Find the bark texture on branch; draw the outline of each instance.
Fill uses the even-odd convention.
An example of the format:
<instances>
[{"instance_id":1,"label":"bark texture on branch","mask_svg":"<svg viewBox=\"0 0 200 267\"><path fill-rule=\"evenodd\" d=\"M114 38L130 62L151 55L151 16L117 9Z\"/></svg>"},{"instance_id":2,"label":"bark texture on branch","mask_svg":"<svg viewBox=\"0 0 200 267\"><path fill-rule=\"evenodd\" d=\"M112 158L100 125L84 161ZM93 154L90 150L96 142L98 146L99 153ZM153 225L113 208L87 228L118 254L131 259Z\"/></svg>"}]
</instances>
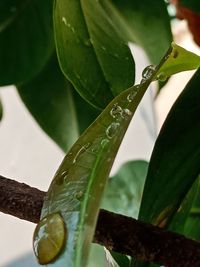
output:
<instances>
[{"instance_id":1,"label":"bark texture on branch","mask_svg":"<svg viewBox=\"0 0 200 267\"><path fill-rule=\"evenodd\" d=\"M154 226L139 221L131 218L103 210L100 211L93 242L100 244L111 250L133 256L137 259L149 262L153 262L168 267L200 267L200 243L186 238L183 236L172 232L166 231ZM39 221L40 213L45 193L37 189L21 183L0 176L0 211L17 217L26 220L36 223Z\"/></svg>"}]
</instances>

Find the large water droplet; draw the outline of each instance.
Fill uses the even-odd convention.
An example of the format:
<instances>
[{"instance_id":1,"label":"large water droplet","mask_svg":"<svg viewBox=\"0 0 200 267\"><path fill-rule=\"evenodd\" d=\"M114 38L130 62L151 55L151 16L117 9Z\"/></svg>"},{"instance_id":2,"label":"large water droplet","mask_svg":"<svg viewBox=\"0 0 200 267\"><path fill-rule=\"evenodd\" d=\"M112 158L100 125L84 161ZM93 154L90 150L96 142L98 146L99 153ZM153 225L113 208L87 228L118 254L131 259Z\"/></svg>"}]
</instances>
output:
<instances>
[{"instance_id":1,"label":"large water droplet","mask_svg":"<svg viewBox=\"0 0 200 267\"><path fill-rule=\"evenodd\" d=\"M67 233L64 221L62 217L59 213L55 213L46 216L39 222L35 229L33 240L33 244L34 252L40 264L47 264L55 260L62 250L64 246L67 235Z\"/></svg>"},{"instance_id":2,"label":"large water droplet","mask_svg":"<svg viewBox=\"0 0 200 267\"><path fill-rule=\"evenodd\" d=\"M119 103L115 103L112 108L110 112L110 115L114 118L118 117L116 116L121 116L123 112L122 108L117 104Z\"/></svg>"},{"instance_id":3,"label":"large water droplet","mask_svg":"<svg viewBox=\"0 0 200 267\"><path fill-rule=\"evenodd\" d=\"M121 124L117 123L114 122L110 124L106 130L106 134L109 139L113 138L115 134L116 134L118 129L120 126L120 125Z\"/></svg>"},{"instance_id":4,"label":"large water droplet","mask_svg":"<svg viewBox=\"0 0 200 267\"><path fill-rule=\"evenodd\" d=\"M151 77L155 70L155 66L151 65L147 66L143 71L142 74L142 78L145 80L149 79Z\"/></svg>"},{"instance_id":5,"label":"large water droplet","mask_svg":"<svg viewBox=\"0 0 200 267\"><path fill-rule=\"evenodd\" d=\"M125 119L131 116L132 114L132 112L128 109L124 109L123 112L123 116Z\"/></svg>"}]
</instances>

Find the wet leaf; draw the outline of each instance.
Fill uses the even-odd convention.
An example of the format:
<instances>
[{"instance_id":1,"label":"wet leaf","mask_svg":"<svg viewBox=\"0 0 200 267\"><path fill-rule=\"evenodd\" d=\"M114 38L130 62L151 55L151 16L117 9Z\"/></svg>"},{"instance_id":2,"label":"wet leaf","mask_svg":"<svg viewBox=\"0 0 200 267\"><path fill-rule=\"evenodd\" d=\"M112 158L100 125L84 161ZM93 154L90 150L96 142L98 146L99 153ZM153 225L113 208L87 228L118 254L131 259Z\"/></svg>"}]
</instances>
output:
<instances>
[{"instance_id":1,"label":"wet leaf","mask_svg":"<svg viewBox=\"0 0 200 267\"><path fill-rule=\"evenodd\" d=\"M27 0L1 0L0 5L0 85L14 84L18 84L29 80L38 73L44 66L52 53L54 49L52 14L53 0L42 1L38 0L33 1Z\"/></svg>"},{"instance_id":2,"label":"wet leaf","mask_svg":"<svg viewBox=\"0 0 200 267\"><path fill-rule=\"evenodd\" d=\"M126 46L120 47L118 43L119 39L112 33L110 41L112 40L112 45L110 46L106 37L104 36L102 31L98 31L98 40L95 38L95 45L93 45L93 40L87 27L83 13L82 7L79 1L65 0L55 1L54 23L57 51L61 67L65 75L72 83L81 96L87 100L92 105L101 109L105 107L110 102L113 97L113 93L111 92L111 88L115 88L114 83L120 80L120 89L118 84L117 87L117 93L125 88L126 88L134 83L134 65L133 60L130 59L131 53ZM101 46L106 45L103 49L114 54L114 48L113 43L116 45L115 50L119 57L110 61L111 56L105 54L103 60L103 54L101 54L101 61L99 55L96 51L97 45ZM115 73L117 66L121 74L120 74L122 78L117 78ZM95 0L95 11L99 4L99 3ZM100 22L106 24L105 18ZM125 72L123 68L126 65L127 66ZM125 53L128 58L128 60L124 57ZM127 81L127 71L129 79L127 83ZM133 73L130 79L129 73ZM122 65L121 67L121 62L126 62ZM112 65L115 61L116 66ZM110 34L111 30L108 28Z\"/></svg>"}]
</instances>

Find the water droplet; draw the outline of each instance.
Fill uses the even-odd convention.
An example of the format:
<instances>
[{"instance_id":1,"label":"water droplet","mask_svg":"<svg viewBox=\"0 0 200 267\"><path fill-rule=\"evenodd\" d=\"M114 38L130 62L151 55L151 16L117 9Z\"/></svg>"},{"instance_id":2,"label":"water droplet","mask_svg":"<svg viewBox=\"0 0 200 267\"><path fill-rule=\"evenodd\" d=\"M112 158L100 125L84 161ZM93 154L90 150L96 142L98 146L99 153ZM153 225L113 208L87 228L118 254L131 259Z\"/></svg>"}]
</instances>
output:
<instances>
[{"instance_id":1,"label":"water droplet","mask_svg":"<svg viewBox=\"0 0 200 267\"><path fill-rule=\"evenodd\" d=\"M106 134L109 139L113 138L115 134L116 134L118 129L120 126L120 125L121 124L117 123L114 122L110 124L106 130Z\"/></svg>"},{"instance_id":2,"label":"water droplet","mask_svg":"<svg viewBox=\"0 0 200 267\"><path fill-rule=\"evenodd\" d=\"M127 97L128 102L132 102L136 96L138 92L139 87L140 89L139 85L135 86L134 85L133 89Z\"/></svg>"},{"instance_id":3,"label":"water droplet","mask_svg":"<svg viewBox=\"0 0 200 267\"><path fill-rule=\"evenodd\" d=\"M65 239L67 238L67 233L64 221L62 217L59 213L56 213L48 215L41 220L36 227L34 233L33 242L34 252L40 264L46 265L47 264L53 261L59 255L63 248L65 243Z\"/></svg>"},{"instance_id":4,"label":"water droplet","mask_svg":"<svg viewBox=\"0 0 200 267\"><path fill-rule=\"evenodd\" d=\"M57 176L55 180L55 184L59 186L60 185L62 185L65 181L65 180L68 175L68 171L63 171L60 175L59 173L55 176Z\"/></svg>"},{"instance_id":5,"label":"water droplet","mask_svg":"<svg viewBox=\"0 0 200 267\"><path fill-rule=\"evenodd\" d=\"M102 139L101 144L102 147L105 147L109 142L109 140L107 139Z\"/></svg>"},{"instance_id":6,"label":"water droplet","mask_svg":"<svg viewBox=\"0 0 200 267\"><path fill-rule=\"evenodd\" d=\"M147 66L143 71L142 74L142 78L145 80L149 79L151 77L155 70L155 66L151 65Z\"/></svg>"},{"instance_id":7,"label":"water droplet","mask_svg":"<svg viewBox=\"0 0 200 267\"><path fill-rule=\"evenodd\" d=\"M121 116L123 112L122 108L117 104L119 103L115 103L110 111L110 115L114 118L118 117L116 116Z\"/></svg>"},{"instance_id":8,"label":"water droplet","mask_svg":"<svg viewBox=\"0 0 200 267\"><path fill-rule=\"evenodd\" d=\"M158 75L157 74L157 79L161 81L162 82L166 81L167 80L167 76L162 72Z\"/></svg>"},{"instance_id":9,"label":"water droplet","mask_svg":"<svg viewBox=\"0 0 200 267\"><path fill-rule=\"evenodd\" d=\"M67 22L65 17L62 17L62 21L66 26L67 24Z\"/></svg>"},{"instance_id":10,"label":"water droplet","mask_svg":"<svg viewBox=\"0 0 200 267\"><path fill-rule=\"evenodd\" d=\"M101 49L104 51L106 51L106 47L105 46L101 46Z\"/></svg>"},{"instance_id":11,"label":"water droplet","mask_svg":"<svg viewBox=\"0 0 200 267\"><path fill-rule=\"evenodd\" d=\"M124 108L123 113L124 118L128 117L132 115L132 113L129 109L125 109Z\"/></svg>"},{"instance_id":12,"label":"water droplet","mask_svg":"<svg viewBox=\"0 0 200 267\"><path fill-rule=\"evenodd\" d=\"M114 55L115 58L119 58L119 56L116 52Z\"/></svg>"},{"instance_id":13,"label":"water droplet","mask_svg":"<svg viewBox=\"0 0 200 267\"><path fill-rule=\"evenodd\" d=\"M84 195L82 191L80 191L75 194L75 198L78 200L82 200L81 199L83 196Z\"/></svg>"},{"instance_id":14,"label":"water droplet","mask_svg":"<svg viewBox=\"0 0 200 267\"><path fill-rule=\"evenodd\" d=\"M73 162L74 164L77 160L79 156L80 158L80 154L81 156L91 145L91 143L88 143L86 144L79 149L76 155L73 160Z\"/></svg>"}]
</instances>

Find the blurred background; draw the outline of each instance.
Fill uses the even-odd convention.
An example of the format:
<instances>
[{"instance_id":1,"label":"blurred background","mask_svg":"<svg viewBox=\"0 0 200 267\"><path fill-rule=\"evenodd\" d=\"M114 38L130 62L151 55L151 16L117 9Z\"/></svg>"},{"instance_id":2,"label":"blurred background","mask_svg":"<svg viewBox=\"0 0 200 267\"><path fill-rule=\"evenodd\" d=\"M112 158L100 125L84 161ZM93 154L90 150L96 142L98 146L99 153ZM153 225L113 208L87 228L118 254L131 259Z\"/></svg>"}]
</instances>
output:
<instances>
[{"instance_id":1,"label":"blurred background","mask_svg":"<svg viewBox=\"0 0 200 267\"><path fill-rule=\"evenodd\" d=\"M13 86L0 89L0 95L4 108L4 116L0 124L0 142L1 154L0 167L1 175L23 182L43 190L47 190L48 186L64 155L54 142L42 131L26 109ZM140 159L149 160L156 137L163 122L171 106L194 72L190 71L173 76L162 90L158 97L155 99L155 90L156 84L153 84L146 94L137 111L129 128L119 152L112 170L113 175L122 163L131 159ZM31 267L38 266L34 258L32 251L32 236L35 226L34 224L0 213L0 267L23 267L27 266ZM188 30L187 23L184 21L173 21L173 30L175 38L175 42L183 47L200 55L199 49L194 43L191 35ZM141 48L131 44L132 51L136 62L136 81L140 81L142 71L149 63Z\"/></svg>"}]
</instances>

